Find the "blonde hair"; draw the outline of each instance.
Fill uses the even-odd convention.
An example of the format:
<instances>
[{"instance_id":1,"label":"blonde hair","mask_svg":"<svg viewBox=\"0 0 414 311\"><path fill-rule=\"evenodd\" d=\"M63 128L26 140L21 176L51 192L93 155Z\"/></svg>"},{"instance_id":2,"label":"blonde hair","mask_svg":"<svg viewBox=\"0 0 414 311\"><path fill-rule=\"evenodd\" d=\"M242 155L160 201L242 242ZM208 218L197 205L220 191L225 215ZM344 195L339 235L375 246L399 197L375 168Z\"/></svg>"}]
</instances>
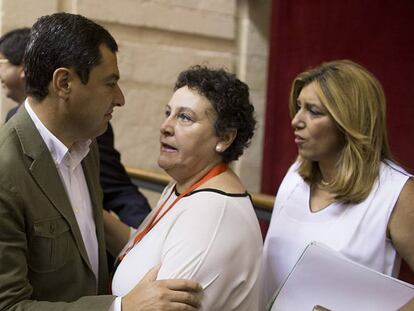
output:
<instances>
[{"instance_id":1,"label":"blonde hair","mask_svg":"<svg viewBox=\"0 0 414 311\"><path fill-rule=\"evenodd\" d=\"M317 67L299 74L295 79L292 85L289 104L290 112L292 119L298 110L297 99L303 87L311 83L315 84L316 92L321 102L333 119L343 136L344 146L340 157L337 163L337 175L334 182L324 187L336 195L336 199L346 203L358 203L367 198L379 174L380 162L385 159L392 159L387 136L385 110L385 98L383 90L377 79L367 70L361 66L349 60L339 60L325 63ZM322 178L317 162L310 161L298 156L300 165L299 173L309 184L315 184Z\"/></svg>"}]
</instances>

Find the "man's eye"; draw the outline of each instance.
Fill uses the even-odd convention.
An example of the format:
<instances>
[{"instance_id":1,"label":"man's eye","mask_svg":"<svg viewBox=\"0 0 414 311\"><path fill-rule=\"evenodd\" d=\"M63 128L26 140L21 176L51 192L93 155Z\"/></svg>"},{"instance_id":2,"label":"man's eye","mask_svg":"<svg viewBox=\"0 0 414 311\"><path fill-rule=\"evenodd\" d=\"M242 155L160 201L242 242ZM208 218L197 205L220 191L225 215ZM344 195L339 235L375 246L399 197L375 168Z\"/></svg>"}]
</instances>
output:
<instances>
[{"instance_id":1,"label":"man's eye","mask_svg":"<svg viewBox=\"0 0 414 311\"><path fill-rule=\"evenodd\" d=\"M165 117L169 117L171 113L170 111L165 111Z\"/></svg>"}]
</instances>

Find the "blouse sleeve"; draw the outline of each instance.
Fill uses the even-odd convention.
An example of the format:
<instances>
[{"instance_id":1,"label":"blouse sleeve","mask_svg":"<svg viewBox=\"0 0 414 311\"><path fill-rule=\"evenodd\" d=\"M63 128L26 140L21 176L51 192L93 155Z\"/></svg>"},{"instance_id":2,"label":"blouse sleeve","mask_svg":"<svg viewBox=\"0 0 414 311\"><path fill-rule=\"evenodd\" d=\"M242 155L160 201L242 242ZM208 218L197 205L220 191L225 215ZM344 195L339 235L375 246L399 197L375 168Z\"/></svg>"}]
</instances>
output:
<instances>
[{"instance_id":1,"label":"blouse sleeve","mask_svg":"<svg viewBox=\"0 0 414 311\"><path fill-rule=\"evenodd\" d=\"M251 225L239 225L253 220L247 219L243 213L233 212L238 208L232 205L231 198L223 200L215 197L200 199L195 196L187 201L182 213L171 229L165 242L162 254L162 264L158 275L158 279L183 278L189 278L197 281L204 287L203 310L221 310L223 305L230 299L234 299L236 290L241 283L258 278L251 275L259 273L261 248L261 241L257 241L251 231L242 229ZM249 252L258 256L245 255Z\"/></svg>"}]
</instances>

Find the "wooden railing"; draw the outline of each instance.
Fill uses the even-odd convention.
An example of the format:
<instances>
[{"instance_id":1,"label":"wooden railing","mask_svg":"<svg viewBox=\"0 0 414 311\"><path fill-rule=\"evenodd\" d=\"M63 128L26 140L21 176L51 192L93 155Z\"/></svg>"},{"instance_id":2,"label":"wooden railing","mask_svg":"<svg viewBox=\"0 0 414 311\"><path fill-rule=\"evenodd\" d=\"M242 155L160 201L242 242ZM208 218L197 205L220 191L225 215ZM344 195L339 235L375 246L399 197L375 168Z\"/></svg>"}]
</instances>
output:
<instances>
[{"instance_id":1,"label":"wooden railing","mask_svg":"<svg viewBox=\"0 0 414 311\"><path fill-rule=\"evenodd\" d=\"M140 187L159 192L171 181L171 177L169 177L166 173L156 172L140 168L126 167L127 172L128 174L134 182L136 184ZM275 197L270 195L261 193L250 192L254 206L257 214L260 219L269 220L273 207Z\"/></svg>"}]
</instances>

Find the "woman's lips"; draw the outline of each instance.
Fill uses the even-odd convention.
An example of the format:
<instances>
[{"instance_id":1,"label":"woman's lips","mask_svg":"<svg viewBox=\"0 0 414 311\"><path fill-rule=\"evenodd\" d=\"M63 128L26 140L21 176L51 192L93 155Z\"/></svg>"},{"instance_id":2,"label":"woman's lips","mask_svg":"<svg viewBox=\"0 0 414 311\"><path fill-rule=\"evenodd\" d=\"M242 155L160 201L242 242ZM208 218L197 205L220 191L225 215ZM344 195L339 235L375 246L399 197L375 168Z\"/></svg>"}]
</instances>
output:
<instances>
[{"instance_id":1,"label":"woman's lips","mask_svg":"<svg viewBox=\"0 0 414 311\"><path fill-rule=\"evenodd\" d=\"M296 144L302 144L306 141L305 140L304 138L300 136L295 134L295 138L294 140Z\"/></svg>"},{"instance_id":2,"label":"woman's lips","mask_svg":"<svg viewBox=\"0 0 414 311\"><path fill-rule=\"evenodd\" d=\"M161 142L161 151L166 152L176 152L177 150L178 149L168 144Z\"/></svg>"}]
</instances>

